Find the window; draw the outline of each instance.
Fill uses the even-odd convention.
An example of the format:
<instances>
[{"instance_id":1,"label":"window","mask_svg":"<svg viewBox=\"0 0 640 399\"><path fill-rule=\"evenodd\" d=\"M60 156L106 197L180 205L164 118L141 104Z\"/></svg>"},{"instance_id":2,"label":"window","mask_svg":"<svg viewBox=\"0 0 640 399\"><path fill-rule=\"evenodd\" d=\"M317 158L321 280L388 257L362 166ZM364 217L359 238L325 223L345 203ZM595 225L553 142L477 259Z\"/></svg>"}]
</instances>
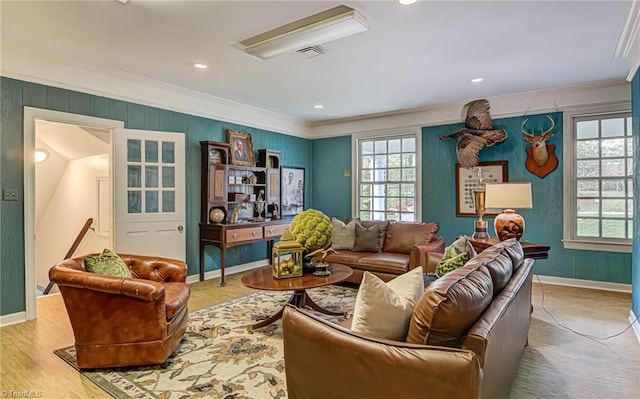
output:
<instances>
[{"instance_id":1,"label":"window","mask_svg":"<svg viewBox=\"0 0 640 399\"><path fill-rule=\"evenodd\" d=\"M627 105L620 110L620 106L594 112L569 112L565 121L568 133L565 138L565 209L564 244L566 248L602 250L622 252L630 252L633 235L633 142L631 126L632 117Z\"/></svg>"},{"instance_id":2,"label":"window","mask_svg":"<svg viewBox=\"0 0 640 399\"><path fill-rule=\"evenodd\" d=\"M387 220L416 221L420 220L420 208L419 199L420 185L419 166L418 168L420 142L418 133L404 134L380 137L354 137L355 145L357 149L357 166L356 193L355 214L362 220Z\"/></svg>"}]
</instances>

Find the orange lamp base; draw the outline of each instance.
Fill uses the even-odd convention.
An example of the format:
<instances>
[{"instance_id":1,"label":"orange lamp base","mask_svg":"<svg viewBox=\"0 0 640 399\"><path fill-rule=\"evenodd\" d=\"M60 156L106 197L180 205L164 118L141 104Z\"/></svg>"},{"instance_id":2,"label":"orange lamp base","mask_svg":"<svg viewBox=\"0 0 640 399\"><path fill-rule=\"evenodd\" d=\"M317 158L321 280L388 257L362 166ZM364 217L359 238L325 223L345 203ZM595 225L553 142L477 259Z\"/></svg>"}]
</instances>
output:
<instances>
[{"instance_id":1,"label":"orange lamp base","mask_svg":"<svg viewBox=\"0 0 640 399\"><path fill-rule=\"evenodd\" d=\"M496 234L500 241L503 241L510 238L514 238L519 241L524 233L525 225L523 217L515 212L513 209L504 209L502 213L496 216L494 220L494 226Z\"/></svg>"}]
</instances>

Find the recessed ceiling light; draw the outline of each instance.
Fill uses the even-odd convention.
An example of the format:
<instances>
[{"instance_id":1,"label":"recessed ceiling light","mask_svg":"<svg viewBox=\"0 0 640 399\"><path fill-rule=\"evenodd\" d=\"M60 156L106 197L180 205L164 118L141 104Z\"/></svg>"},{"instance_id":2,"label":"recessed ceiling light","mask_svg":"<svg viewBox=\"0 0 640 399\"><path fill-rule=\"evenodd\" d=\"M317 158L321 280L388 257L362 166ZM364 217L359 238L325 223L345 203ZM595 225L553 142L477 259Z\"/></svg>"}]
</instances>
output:
<instances>
[{"instance_id":1,"label":"recessed ceiling light","mask_svg":"<svg viewBox=\"0 0 640 399\"><path fill-rule=\"evenodd\" d=\"M35 152L34 159L36 163L38 163L42 162L48 158L49 154L47 150L39 148L37 148Z\"/></svg>"},{"instance_id":2,"label":"recessed ceiling light","mask_svg":"<svg viewBox=\"0 0 640 399\"><path fill-rule=\"evenodd\" d=\"M318 104L314 105L314 108L317 109L323 109L324 107L325 106L321 104Z\"/></svg>"},{"instance_id":3,"label":"recessed ceiling light","mask_svg":"<svg viewBox=\"0 0 640 399\"><path fill-rule=\"evenodd\" d=\"M192 63L193 68L203 70L208 68L209 67L205 64L201 63L194 63L196 62Z\"/></svg>"},{"instance_id":4,"label":"recessed ceiling light","mask_svg":"<svg viewBox=\"0 0 640 399\"><path fill-rule=\"evenodd\" d=\"M411 5L415 4L417 0L398 0L399 4L404 5Z\"/></svg>"},{"instance_id":5,"label":"recessed ceiling light","mask_svg":"<svg viewBox=\"0 0 640 399\"><path fill-rule=\"evenodd\" d=\"M479 78L474 78L470 80L473 83L479 83L483 81L485 79L481 77L477 77Z\"/></svg>"}]
</instances>

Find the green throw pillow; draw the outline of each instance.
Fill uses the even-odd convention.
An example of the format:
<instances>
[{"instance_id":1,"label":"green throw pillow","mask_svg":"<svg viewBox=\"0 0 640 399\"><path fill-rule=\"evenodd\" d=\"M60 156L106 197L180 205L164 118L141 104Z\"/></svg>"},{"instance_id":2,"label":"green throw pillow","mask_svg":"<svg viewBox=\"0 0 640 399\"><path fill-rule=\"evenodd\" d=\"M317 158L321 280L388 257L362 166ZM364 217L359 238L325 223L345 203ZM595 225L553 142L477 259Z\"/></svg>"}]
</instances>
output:
<instances>
[{"instance_id":1,"label":"green throw pillow","mask_svg":"<svg viewBox=\"0 0 640 399\"><path fill-rule=\"evenodd\" d=\"M447 273L451 271L462 267L468 262L470 258L468 253L464 252L457 255L452 256L446 260L443 259L438 265L435 270L438 277L441 277Z\"/></svg>"},{"instance_id":2,"label":"green throw pillow","mask_svg":"<svg viewBox=\"0 0 640 399\"><path fill-rule=\"evenodd\" d=\"M130 270L124 262L119 256L108 249L104 249L100 256L84 256L85 265L85 269L89 272L114 276L125 277L131 278L132 276Z\"/></svg>"},{"instance_id":3,"label":"green throw pillow","mask_svg":"<svg viewBox=\"0 0 640 399\"><path fill-rule=\"evenodd\" d=\"M476 255L476 252L468 241L466 237L461 237L445 249L445 253L442 259L435 269L435 272L438 277L441 277L445 274L451 271L459 268L465 265L470 259Z\"/></svg>"}]
</instances>

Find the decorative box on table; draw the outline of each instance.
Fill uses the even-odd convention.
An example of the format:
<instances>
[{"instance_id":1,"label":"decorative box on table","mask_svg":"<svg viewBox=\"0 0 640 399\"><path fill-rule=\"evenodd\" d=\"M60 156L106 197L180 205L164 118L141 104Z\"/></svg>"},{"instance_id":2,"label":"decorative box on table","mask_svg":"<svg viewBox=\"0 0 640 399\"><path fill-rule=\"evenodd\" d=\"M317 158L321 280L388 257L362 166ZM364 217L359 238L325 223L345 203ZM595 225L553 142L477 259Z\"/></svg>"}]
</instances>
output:
<instances>
[{"instance_id":1,"label":"decorative box on table","mask_svg":"<svg viewBox=\"0 0 640 399\"><path fill-rule=\"evenodd\" d=\"M273 245L272 256L272 271L273 277L279 279L283 278L298 277L302 276L302 270L303 248L301 244L296 241L290 231L286 230L281 237L280 241Z\"/></svg>"}]
</instances>

